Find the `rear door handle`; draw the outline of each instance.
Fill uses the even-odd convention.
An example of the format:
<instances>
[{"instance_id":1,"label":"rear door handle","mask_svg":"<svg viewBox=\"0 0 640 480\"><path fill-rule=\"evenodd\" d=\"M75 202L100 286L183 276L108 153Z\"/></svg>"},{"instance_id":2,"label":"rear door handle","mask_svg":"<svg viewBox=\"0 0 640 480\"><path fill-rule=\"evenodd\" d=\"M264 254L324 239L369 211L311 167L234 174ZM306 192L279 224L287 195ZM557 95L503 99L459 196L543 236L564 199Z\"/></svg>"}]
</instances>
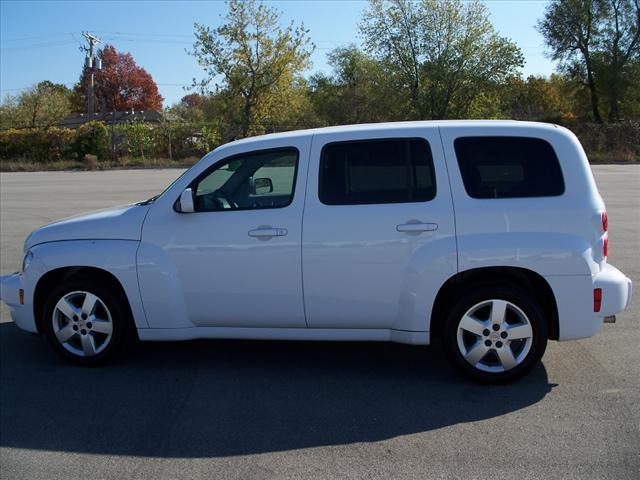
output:
<instances>
[{"instance_id":1,"label":"rear door handle","mask_svg":"<svg viewBox=\"0 0 640 480\"><path fill-rule=\"evenodd\" d=\"M269 237L282 236L286 236L288 232L287 229L281 228L274 228L269 227L265 228L259 228L250 230L247 234L251 237L257 237L262 238Z\"/></svg>"},{"instance_id":2,"label":"rear door handle","mask_svg":"<svg viewBox=\"0 0 640 480\"><path fill-rule=\"evenodd\" d=\"M434 223L407 223L401 224L396 226L396 230L399 232L410 233L417 233L429 231L434 231L438 229L438 225Z\"/></svg>"}]
</instances>

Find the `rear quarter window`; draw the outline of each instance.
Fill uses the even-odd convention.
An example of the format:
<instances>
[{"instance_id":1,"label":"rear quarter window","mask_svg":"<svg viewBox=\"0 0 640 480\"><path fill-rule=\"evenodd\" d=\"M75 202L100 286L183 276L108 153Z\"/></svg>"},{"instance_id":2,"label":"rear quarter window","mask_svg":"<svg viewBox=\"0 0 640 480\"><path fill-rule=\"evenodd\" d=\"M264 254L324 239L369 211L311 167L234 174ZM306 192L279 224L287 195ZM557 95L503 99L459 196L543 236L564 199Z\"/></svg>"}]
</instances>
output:
<instances>
[{"instance_id":1,"label":"rear quarter window","mask_svg":"<svg viewBox=\"0 0 640 480\"><path fill-rule=\"evenodd\" d=\"M454 142L454 148L466 192L471 198L486 199L557 196L564 194L565 186L563 176L556 153L548 142L541 139L525 137L459 137Z\"/></svg>"}]
</instances>

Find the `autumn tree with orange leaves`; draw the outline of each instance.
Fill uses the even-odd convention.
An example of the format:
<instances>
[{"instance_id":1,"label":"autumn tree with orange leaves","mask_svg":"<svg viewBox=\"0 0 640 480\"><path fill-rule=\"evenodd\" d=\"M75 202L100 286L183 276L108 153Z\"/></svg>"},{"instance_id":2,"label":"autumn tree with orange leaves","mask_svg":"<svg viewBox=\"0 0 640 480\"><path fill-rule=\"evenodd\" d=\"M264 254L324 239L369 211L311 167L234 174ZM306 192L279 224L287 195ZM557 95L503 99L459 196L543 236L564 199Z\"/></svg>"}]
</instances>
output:
<instances>
[{"instance_id":1,"label":"autumn tree with orange leaves","mask_svg":"<svg viewBox=\"0 0 640 480\"><path fill-rule=\"evenodd\" d=\"M150 110L161 111L163 99L154 80L146 70L136 64L131 54L119 52L111 45L107 45L97 53L102 61L102 68L94 72L94 102L97 111L115 111ZM86 111L88 88L90 73L88 69L84 68L79 81L74 88L74 107L81 112Z\"/></svg>"}]
</instances>

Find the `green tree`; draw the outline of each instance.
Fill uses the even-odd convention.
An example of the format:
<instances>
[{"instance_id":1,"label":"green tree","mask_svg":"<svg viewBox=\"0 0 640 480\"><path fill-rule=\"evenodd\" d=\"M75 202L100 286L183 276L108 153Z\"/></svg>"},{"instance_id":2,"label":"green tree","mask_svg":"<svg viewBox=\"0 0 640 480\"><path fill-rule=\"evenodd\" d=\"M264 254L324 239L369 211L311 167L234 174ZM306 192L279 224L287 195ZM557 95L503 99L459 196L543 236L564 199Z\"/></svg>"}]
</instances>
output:
<instances>
[{"instance_id":1,"label":"green tree","mask_svg":"<svg viewBox=\"0 0 640 480\"><path fill-rule=\"evenodd\" d=\"M415 2L408 0L371 0L360 27L368 51L385 63L387 68L400 82L410 101L411 118L456 118L466 116L479 95L490 90L516 72L523 64L523 58L520 50L515 43L498 35L490 22L486 6L477 0L472 0L464 3L460 0L422 0Z\"/></svg>"},{"instance_id":2,"label":"green tree","mask_svg":"<svg viewBox=\"0 0 640 480\"><path fill-rule=\"evenodd\" d=\"M567 81L556 73L547 78L542 76L530 76L525 79L519 76L508 79L501 87L499 100L506 115L510 118L522 120L550 120L569 119L574 117L570 94L566 90Z\"/></svg>"},{"instance_id":3,"label":"green tree","mask_svg":"<svg viewBox=\"0 0 640 480\"><path fill-rule=\"evenodd\" d=\"M575 80L588 88L593 119L597 123L603 123L600 98L603 94L608 99L608 121L617 121L619 117L619 105L624 89L637 88L638 78L633 79L634 67L640 60L640 0L553 0L547 8L544 18L538 22L538 30L543 34L552 58L561 62L561 68Z\"/></svg>"},{"instance_id":4,"label":"green tree","mask_svg":"<svg viewBox=\"0 0 640 480\"><path fill-rule=\"evenodd\" d=\"M292 23L283 29L279 24L280 12L251 0L230 0L228 13L223 24L215 29L196 23L195 28L196 41L192 53L205 71L206 78L196 85L206 91L213 83L218 91L224 91L232 98L230 104L238 109L239 133L243 136L264 130L264 123L288 106L281 101L290 96L301 73L308 65L310 55L314 48L303 25L296 26Z\"/></svg>"},{"instance_id":5,"label":"green tree","mask_svg":"<svg viewBox=\"0 0 640 480\"><path fill-rule=\"evenodd\" d=\"M91 121L82 125L77 129L74 149L81 160L88 154L95 155L98 159L103 160L107 157L109 150L109 134L106 126L101 122L95 121Z\"/></svg>"},{"instance_id":6,"label":"green tree","mask_svg":"<svg viewBox=\"0 0 640 480\"><path fill-rule=\"evenodd\" d=\"M395 119L400 101L391 73L387 71L383 63L373 58L353 45L336 48L328 54L328 63L332 68L332 75L320 73L313 75L310 80L310 96L314 111L320 123L331 125L383 121Z\"/></svg>"},{"instance_id":7,"label":"green tree","mask_svg":"<svg viewBox=\"0 0 640 480\"><path fill-rule=\"evenodd\" d=\"M153 128L150 124L141 122L130 122L130 123L117 127L120 133L123 135L124 139L123 143L126 148L129 155L143 159L151 153L154 147L154 141Z\"/></svg>"},{"instance_id":8,"label":"green tree","mask_svg":"<svg viewBox=\"0 0 640 480\"><path fill-rule=\"evenodd\" d=\"M634 67L640 63L640 0L603 0L601 37L598 46L598 55L596 59L596 69L601 69L600 77L609 101L608 121L615 122L619 120L619 107L624 93L630 88L637 90L640 79Z\"/></svg>"},{"instance_id":9,"label":"green tree","mask_svg":"<svg viewBox=\"0 0 640 480\"><path fill-rule=\"evenodd\" d=\"M16 122L16 114L18 103L18 97L10 94L6 94L0 103L0 130L5 130L10 128L14 128L18 126Z\"/></svg>"},{"instance_id":10,"label":"green tree","mask_svg":"<svg viewBox=\"0 0 640 480\"><path fill-rule=\"evenodd\" d=\"M0 121L2 128L17 127L46 127L55 125L61 120L71 113L71 92L66 86L48 81L43 81L17 96L5 97L0 113Z\"/></svg>"}]
</instances>

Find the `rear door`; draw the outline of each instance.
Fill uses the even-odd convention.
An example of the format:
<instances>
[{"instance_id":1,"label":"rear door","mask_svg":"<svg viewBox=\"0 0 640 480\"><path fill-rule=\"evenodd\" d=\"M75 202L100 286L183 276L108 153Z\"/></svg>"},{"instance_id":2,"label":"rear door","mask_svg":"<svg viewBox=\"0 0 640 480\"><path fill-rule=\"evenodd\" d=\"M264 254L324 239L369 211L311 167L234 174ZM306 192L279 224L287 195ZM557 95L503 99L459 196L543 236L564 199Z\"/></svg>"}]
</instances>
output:
<instances>
[{"instance_id":1,"label":"rear door","mask_svg":"<svg viewBox=\"0 0 640 480\"><path fill-rule=\"evenodd\" d=\"M436 293L441 284L456 272L456 260L453 209L440 140L437 127L422 126L360 131L315 133L311 152L303 226L303 283L307 324L313 328L366 328L428 331L428 316Z\"/></svg>"}]
</instances>

